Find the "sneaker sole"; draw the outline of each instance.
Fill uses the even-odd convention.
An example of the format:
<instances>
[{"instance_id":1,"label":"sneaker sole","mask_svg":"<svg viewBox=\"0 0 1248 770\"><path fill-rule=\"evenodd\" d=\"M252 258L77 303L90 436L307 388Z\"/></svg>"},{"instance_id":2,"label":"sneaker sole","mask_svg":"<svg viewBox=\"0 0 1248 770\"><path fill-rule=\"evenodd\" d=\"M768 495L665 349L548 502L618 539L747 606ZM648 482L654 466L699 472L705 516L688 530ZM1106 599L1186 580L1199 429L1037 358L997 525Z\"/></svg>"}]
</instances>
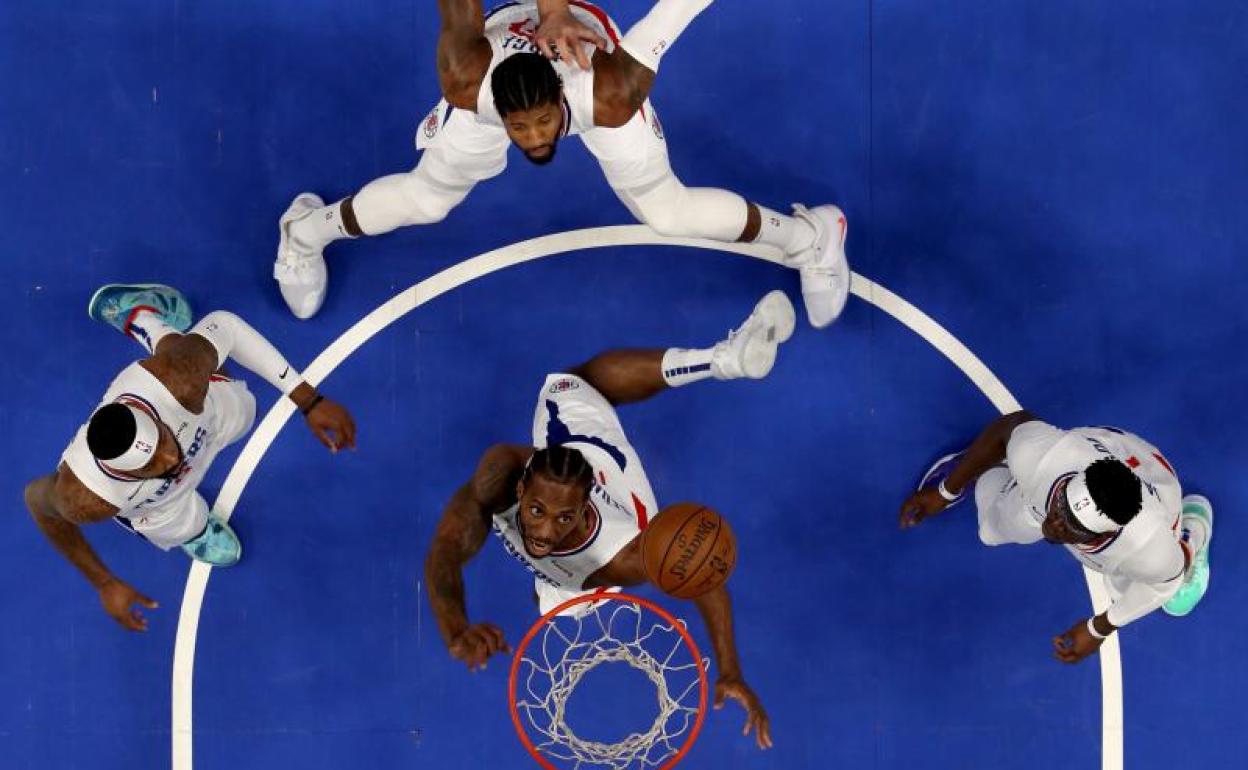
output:
<instances>
[{"instance_id":1,"label":"sneaker sole","mask_svg":"<svg viewBox=\"0 0 1248 770\"><path fill-rule=\"evenodd\" d=\"M180 294L177 290L170 286L163 284L155 283L125 284L115 283L113 284L106 284L95 291L89 300L88 305L88 316L93 320L100 320L93 312L97 301L105 292L112 289L121 288L140 290L163 289Z\"/></svg>"}]
</instances>

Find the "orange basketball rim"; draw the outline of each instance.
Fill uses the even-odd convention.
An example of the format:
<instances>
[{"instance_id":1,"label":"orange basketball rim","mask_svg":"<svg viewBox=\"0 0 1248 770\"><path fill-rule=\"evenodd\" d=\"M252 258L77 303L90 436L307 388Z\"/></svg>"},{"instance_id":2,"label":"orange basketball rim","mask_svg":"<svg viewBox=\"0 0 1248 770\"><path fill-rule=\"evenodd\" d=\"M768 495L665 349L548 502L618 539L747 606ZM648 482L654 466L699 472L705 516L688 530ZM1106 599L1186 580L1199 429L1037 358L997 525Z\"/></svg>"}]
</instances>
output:
<instances>
[{"instance_id":1,"label":"orange basketball rim","mask_svg":"<svg viewBox=\"0 0 1248 770\"><path fill-rule=\"evenodd\" d=\"M621 770L671 770L681 761L696 741L705 716L708 696L707 662L683 622L652 601L624 593L593 592L562 603L536 620L515 650L509 675L508 698L513 725L522 744L545 770L564 770L550 761L561 758L578 767L597 766ZM619 743L607 744L580 740L563 721L563 706L584 672L605 661L623 661L643 671L658 688L660 712L646 735L633 734ZM539 700L535 704L518 698L522 668L530 669L525 684L526 692ZM532 679L550 678L550 694L543 697L534 693ZM552 666L549 647L567 644L562 656ZM697 706L682 703L697 688ZM568 633L557 627L557 620L573 629ZM536 724L535 715L551 723L547 725ZM530 655L530 650L540 633L541 640ZM647 647L668 650L657 655ZM585 604L577 613L561 614ZM673 742L684 735L678 748ZM530 730L540 737L536 744ZM689 662L672 662L678 657Z\"/></svg>"}]
</instances>

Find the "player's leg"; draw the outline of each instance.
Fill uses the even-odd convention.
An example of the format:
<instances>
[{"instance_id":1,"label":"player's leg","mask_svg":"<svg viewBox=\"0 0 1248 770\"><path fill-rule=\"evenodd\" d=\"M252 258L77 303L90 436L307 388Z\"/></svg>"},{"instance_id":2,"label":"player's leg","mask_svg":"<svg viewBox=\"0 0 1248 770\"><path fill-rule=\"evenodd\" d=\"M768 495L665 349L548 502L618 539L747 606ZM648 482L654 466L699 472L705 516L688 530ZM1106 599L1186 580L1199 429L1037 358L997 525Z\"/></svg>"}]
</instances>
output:
<instances>
[{"instance_id":1,"label":"player's leg","mask_svg":"<svg viewBox=\"0 0 1248 770\"><path fill-rule=\"evenodd\" d=\"M850 272L844 250L847 225L843 213L833 205L821 206L811 209L796 205L793 217L750 202L735 193L722 189L685 187L671 169L662 127L649 101L625 125L618 128L596 128L583 134L582 140L598 160L611 187L634 216L660 234L675 237L697 237L728 242L755 242L773 246L782 253L784 264L799 271L809 319L819 329L831 323L843 309L848 296Z\"/></svg>"},{"instance_id":2,"label":"player's leg","mask_svg":"<svg viewBox=\"0 0 1248 770\"><path fill-rule=\"evenodd\" d=\"M424 151L417 165L411 172L389 175L373 180L354 195L328 205L311 192L298 195L281 219L279 251L273 274L291 311L299 318L307 318L316 313L323 302L327 286L327 273L322 250L335 240L388 233L402 226L438 223L466 197L476 183L500 174L506 166L507 137L501 129L478 124L469 112L451 109L443 102L426 119L416 145Z\"/></svg>"},{"instance_id":3,"label":"player's leg","mask_svg":"<svg viewBox=\"0 0 1248 770\"><path fill-rule=\"evenodd\" d=\"M759 301L748 318L724 339L709 347L636 350L623 349L607 351L568 371L586 381L613 404L630 403L647 399L669 387L678 387L711 378L722 380L742 378L761 379L769 373L775 361L779 345L791 336L794 325L794 310L782 291L773 291Z\"/></svg>"},{"instance_id":4,"label":"player's leg","mask_svg":"<svg viewBox=\"0 0 1248 770\"><path fill-rule=\"evenodd\" d=\"M171 287L158 284L109 284L98 289L89 300L88 312L91 319L108 324L140 344L150 353L154 353L163 339L179 336L191 326L193 317L189 303L179 291Z\"/></svg>"},{"instance_id":5,"label":"player's leg","mask_svg":"<svg viewBox=\"0 0 1248 770\"><path fill-rule=\"evenodd\" d=\"M1038 542L1043 537L1040 526L1030 515L1022 499L1020 490L1006 466L996 466L983 473L975 482L975 497L979 528L979 537L984 544L993 546L1010 543L1027 544Z\"/></svg>"}]
</instances>

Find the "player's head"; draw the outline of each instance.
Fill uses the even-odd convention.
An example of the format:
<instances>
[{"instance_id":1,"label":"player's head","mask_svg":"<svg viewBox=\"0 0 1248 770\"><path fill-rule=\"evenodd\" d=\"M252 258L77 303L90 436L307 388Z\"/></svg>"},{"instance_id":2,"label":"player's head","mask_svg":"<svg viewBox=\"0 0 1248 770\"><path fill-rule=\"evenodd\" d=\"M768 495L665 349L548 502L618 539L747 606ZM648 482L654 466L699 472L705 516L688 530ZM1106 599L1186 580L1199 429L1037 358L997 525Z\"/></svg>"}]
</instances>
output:
<instances>
[{"instance_id":1,"label":"player's head","mask_svg":"<svg viewBox=\"0 0 1248 770\"><path fill-rule=\"evenodd\" d=\"M110 468L140 478L170 477L177 472L183 461L182 450L171 430L145 409L128 403L115 402L101 407L92 416L87 427L87 445L92 455Z\"/></svg>"},{"instance_id":2,"label":"player's head","mask_svg":"<svg viewBox=\"0 0 1248 770\"><path fill-rule=\"evenodd\" d=\"M1142 492L1140 480L1127 466L1113 458L1103 458L1088 466L1084 471L1070 476L1059 483L1051 495L1046 518L1041 526L1045 539L1055 543L1085 543L1122 528L1136 516L1142 507Z\"/></svg>"},{"instance_id":3,"label":"player's head","mask_svg":"<svg viewBox=\"0 0 1248 770\"><path fill-rule=\"evenodd\" d=\"M557 143L563 128L562 84L550 61L537 53L520 53L508 57L495 68L491 77L491 86L495 107L501 117L509 138L532 163L543 165L553 160Z\"/></svg>"},{"instance_id":4,"label":"player's head","mask_svg":"<svg viewBox=\"0 0 1248 770\"><path fill-rule=\"evenodd\" d=\"M593 471L585 457L575 449L563 445L535 450L517 485L518 521L525 547L530 556L540 559L560 547L563 542L573 535L584 521L589 494L593 484Z\"/></svg>"}]
</instances>

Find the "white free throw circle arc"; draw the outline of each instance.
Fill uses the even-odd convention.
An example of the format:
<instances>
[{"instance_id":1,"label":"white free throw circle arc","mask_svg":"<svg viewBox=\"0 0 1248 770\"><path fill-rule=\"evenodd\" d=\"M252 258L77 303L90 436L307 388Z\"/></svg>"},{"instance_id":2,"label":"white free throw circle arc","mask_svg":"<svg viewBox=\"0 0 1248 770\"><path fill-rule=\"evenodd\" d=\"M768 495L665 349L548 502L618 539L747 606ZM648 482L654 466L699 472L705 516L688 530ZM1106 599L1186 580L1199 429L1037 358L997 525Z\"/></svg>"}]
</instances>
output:
<instances>
[{"instance_id":1,"label":"white free throw circle arc","mask_svg":"<svg viewBox=\"0 0 1248 770\"><path fill-rule=\"evenodd\" d=\"M456 264L403 291L361 319L325 349L304 371L305 380L316 386L359 347L389 325L425 303L475 279L518 264L572 251L629 246L681 246L734 253L780 264L780 252L768 246L663 237L643 225L592 228L553 234L503 247ZM194 561L188 573L176 631L171 694L172 769L193 770L193 668L199 618L211 568ZM962 371L1002 414L1019 409L1019 404L1000 381L965 345L923 312L889 290L855 273L851 288L854 295L880 309L919 335ZM214 506L214 512L228 519L252 474L283 425L295 410L292 402L280 398L254 430L228 474ZM1102 684L1102 770L1123 770L1122 680L1119 641L1115 633L1103 645L1099 654ZM1109 605L1107 596L1096 573L1083 569L1094 609L1099 612Z\"/></svg>"}]
</instances>

